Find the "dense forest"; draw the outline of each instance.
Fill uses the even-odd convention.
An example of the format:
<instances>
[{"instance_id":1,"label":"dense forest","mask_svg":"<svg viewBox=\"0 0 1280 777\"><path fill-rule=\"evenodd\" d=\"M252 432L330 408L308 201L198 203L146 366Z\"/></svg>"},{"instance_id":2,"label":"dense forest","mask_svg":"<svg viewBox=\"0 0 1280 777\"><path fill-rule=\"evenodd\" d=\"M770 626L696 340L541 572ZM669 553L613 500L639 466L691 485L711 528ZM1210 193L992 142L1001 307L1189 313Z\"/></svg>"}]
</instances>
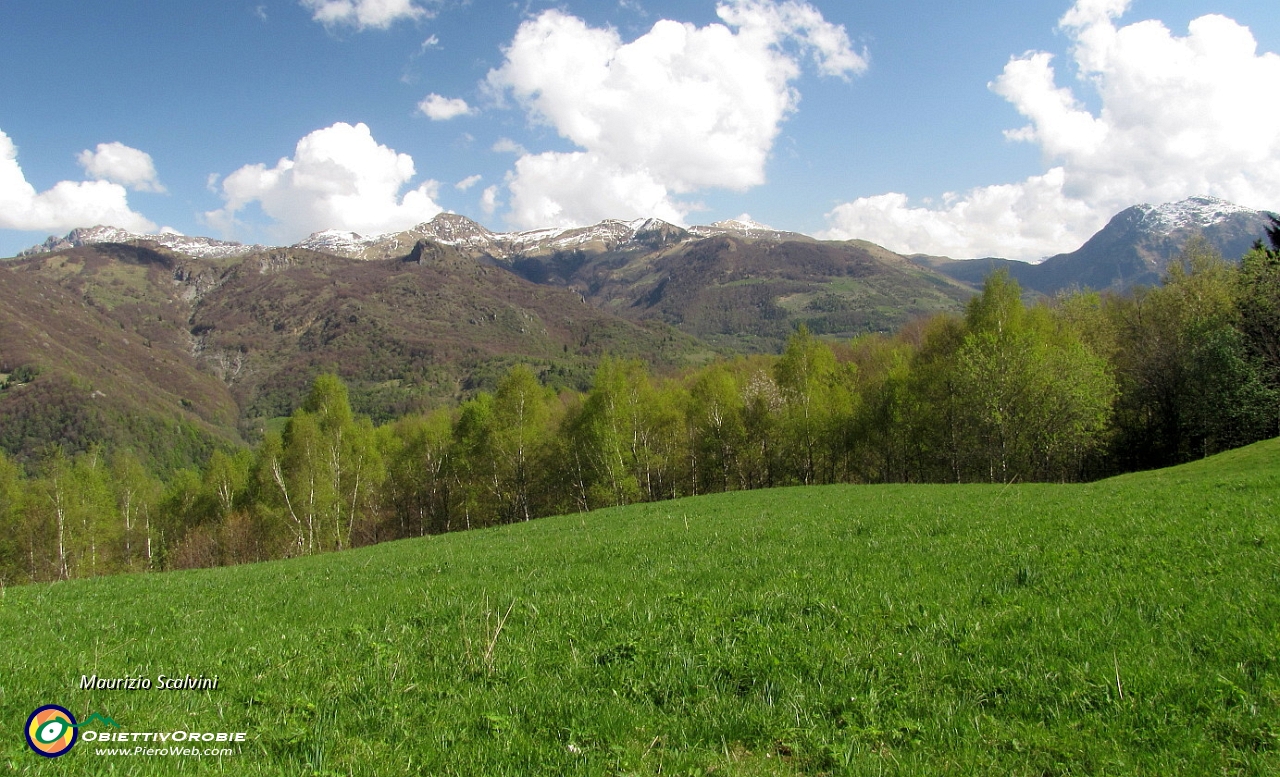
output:
<instances>
[{"instance_id":1,"label":"dense forest","mask_svg":"<svg viewBox=\"0 0 1280 777\"><path fill-rule=\"evenodd\" d=\"M342 381L322 375L280 432L268 433L256 450L216 450L202 470L182 469L160 480L133 451L96 448L69 456L55 444L30 472L0 452L0 582L7 584L137 571L221 565L324 552L401 538L481 527L606 506L731 490L819 483L1075 481L1182 462L1280 434L1280 221L1268 237L1235 266L1194 240L1161 285L1121 295L1069 294L1027 306L1016 283L1001 274L991 276L962 316L939 315L913 322L898 332L833 344L799 327L780 355L740 357L674 376L654 377L640 361L605 359L588 393L554 392L527 366L512 367L492 393L481 393L461 405L380 425L353 414Z\"/></svg>"}]
</instances>

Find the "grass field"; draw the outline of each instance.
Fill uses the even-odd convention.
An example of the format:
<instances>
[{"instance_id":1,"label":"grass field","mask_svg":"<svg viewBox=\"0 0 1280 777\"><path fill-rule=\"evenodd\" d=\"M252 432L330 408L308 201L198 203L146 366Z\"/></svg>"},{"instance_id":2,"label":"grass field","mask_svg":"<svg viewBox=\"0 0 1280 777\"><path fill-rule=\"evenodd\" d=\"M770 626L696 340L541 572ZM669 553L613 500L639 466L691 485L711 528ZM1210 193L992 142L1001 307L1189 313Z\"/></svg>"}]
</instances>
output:
<instances>
[{"instance_id":1,"label":"grass field","mask_svg":"<svg viewBox=\"0 0 1280 777\"><path fill-rule=\"evenodd\" d=\"M232 774L771 775L804 774L1195 775L1280 774L1280 439L1183 467L1083 485L817 487L728 494L547 519L505 528L407 541L327 556L215 570L119 577L8 589L0 602L0 771L36 774ZM229 757L99 756L87 740L55 760L28 751L20 730L36 706L61 703L82 720L93 711L116 720L124 732L245 731L248 740ZM217 691L80 691L81 674L218 675Z\"/></svg>"}]
</instances>

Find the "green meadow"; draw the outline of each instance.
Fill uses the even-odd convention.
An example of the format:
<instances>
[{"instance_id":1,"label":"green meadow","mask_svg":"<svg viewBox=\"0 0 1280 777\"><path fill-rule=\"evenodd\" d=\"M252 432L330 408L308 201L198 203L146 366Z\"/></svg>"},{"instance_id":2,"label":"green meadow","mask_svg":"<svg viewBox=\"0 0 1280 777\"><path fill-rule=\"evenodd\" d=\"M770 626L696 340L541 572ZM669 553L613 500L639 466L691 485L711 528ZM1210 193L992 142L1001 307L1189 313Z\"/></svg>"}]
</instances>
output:
<instances>
[{"instance_id":1,"label":"green meadow","mask_svg":"<svg viewBox=\"0 0 1280 777\"><path fill-rule=\"evenodd\" d=\"M8 588L0 601L0 770L21 774L610 775L1272 775L1280 769L1280 442L1276 439L1185 466L1086 484L831 486L731 493L550 518L494 529L409 540L335 554L220 569L122 576ZM105 756L84 732L245 731L238 753L226 757ZM51 703L112 718L120 730L89 723L68 755L48 760L28 751L20 730L34 708ZM79 690L82 674L104 677L203 674L220 678L217 691Z\"/></svg>"}]
</instances>

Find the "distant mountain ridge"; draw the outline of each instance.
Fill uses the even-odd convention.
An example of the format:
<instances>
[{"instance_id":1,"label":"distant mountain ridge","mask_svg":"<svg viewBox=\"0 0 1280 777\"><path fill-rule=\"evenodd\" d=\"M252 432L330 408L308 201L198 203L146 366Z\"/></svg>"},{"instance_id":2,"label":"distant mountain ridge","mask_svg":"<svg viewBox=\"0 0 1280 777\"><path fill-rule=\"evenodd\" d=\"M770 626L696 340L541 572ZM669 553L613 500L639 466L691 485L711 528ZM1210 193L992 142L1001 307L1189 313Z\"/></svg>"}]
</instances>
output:
<instances>
[{"instance_id":1,"label":"distant mountain ridge","mask_svg":"<svg viewBox=\"0 0 1280 777\"><path fill-rule=\"evenodd\" d=\"M909 257L913 263L975 288L994 270L1004 269L1029 292L1050 295L1069 287L1120 291L1134 286L1158 284L1189 238L1200 234L1229 260L1237 260L1264 234L1272 215L1206 195L1157 206L1141 203L1116 214L1106 226L1075 251L1056 255L1038 264L998 258L964 260L920 255ZM450 246L480 261L506 266L536 282L575 285L567 276L549 271L554 264L563 269L566 256L618 257L666 249L724 235L752 243L823 242L805 234L776 229L742 218L683 228L658 219L606 220L590 226L495 232L466 217L444 212L405 231L369 236L333 229L314 233L291 247L352 259L381 260L405 256L423 239ZM100 243L153 243L197 258L235 258L268 249L263 246L175 234L139 235L115 228L98 226L55 236L19 254L24 257Z\"/></svg>"},{"instance_id":2,"label":"distant mountain ridge","mask_svg":"<svg viewBox=\"0 0 1280 777\"><path fill-rule=\"evenodd\" d=\"M649 245L724 235L760 240L815 240L807 235L780 230L742 218L683 228L658 219L615 220L609 219L587 227L550 228L513 232L494 232L464 216L446 212L407 230L368 236L344 230L326 230L315 233L289 247L315 251L353 259L384 259L405 255L422 238L503 260L519 256L536 256L561 251L588 248L611 251L629 244ZM63 237L51 236L43 243L18 253L19 258L100 243L129 243L145 240L198 258L222 258L246 255L269 247L172 233L138 234L107 226L74 229Z\"/></svg>"},{"instance_id":3,"label":"distant mountain ridge","mask_svg":"<svg viewBox=\"0 0 1280 777\"><path fill-rule=\"evenodd\" d=\"M657 219L609 220L583 227L496 232L459 214L444 213L402 232L370 236L335 230L319 231L289 248L273 248L171 234L137 235L106 227L77 230L24 252L27 258L76 246L117 243L156 247L203 259L233 260L261 253L299 251L363 262L399 259L421 250L426 243L444 246L479 264L502 268L536 284L566 288L598 308L632 321L656 319L733 350L771 350L792 326L803 322L813 331L839 337L897 328L912 317L942 310L957 310L994 270L1006 270L1029 293L1050 295L1071 287L1120 291L1139 284L1157 285L1191 236L1201 235L1228 259L1236 260L1264 235L1272 215L1210 197L1194 197L1160 206L1138 205L1122 211L1079 249L1034 264L997 258L966 260L921 256L907 258L865 241L820 241L802 234L774 229L744 218L685 228Z\"/></svg>"},{"instance_id":4,"label":"distant mountain ridge","mask_svg":"<svg viewBox=\"0 0 1280 777\"><path fill-rule=\"evenodd\" d=\"M25 257L103 243L116 243L123 244L146 241L198 258L228 258L244 255L267 248L260 245L246 245L236 242L196 236L188 236L171 232L144 235L130 232L119 228L99 225L94 227L74 229L63 237L51 236L43 243L20 252L17 257Z\"/></svg>"},{"instance_id":5,"label":"distant mountain ridge","mask_svg":"<svg viewBox=\"0 0 1280 777\"><path fill-rule=\"evenodd\" d=\"M1256 240L1262 239L1274 213L1246 208L1217 198L1200 196L1158 206L1146 204L1136 205L1115 215L1106 226L1075 251L1054 256L1038 264L995 258L960 261L942 257L915 256L912 260L967 284L978 285L991 271L1005 269L1026 290L1048 295L1070 288L1121 291L1137 285L1155 285L1160 283L1172 261L1178 257L1188 240L1197 235L1202 236L1228 260L1236 261L1250 249Z\"/></svg>"},{"instance_id":6,"label":"distant mountain ridge","mask_svg":"<svg viewBox=\"0 0 1280 777\"><path fill-rule=\"evenodd\" d=\"M813 240L810 236L775 229L752 221L737 219L684 228L653 218L626 220L608 219L586 227L549 228L512 232L494 232L474 221L458 214L442 213L430 220L402 232L371 236L332 230L315 233L294 246L357 259L382 259L402 254L419 240L426 239L502 261L574 250L612 251L632 246L649 248L720 235L729 235L756 240Z\"/></svg>"}]
</instances>

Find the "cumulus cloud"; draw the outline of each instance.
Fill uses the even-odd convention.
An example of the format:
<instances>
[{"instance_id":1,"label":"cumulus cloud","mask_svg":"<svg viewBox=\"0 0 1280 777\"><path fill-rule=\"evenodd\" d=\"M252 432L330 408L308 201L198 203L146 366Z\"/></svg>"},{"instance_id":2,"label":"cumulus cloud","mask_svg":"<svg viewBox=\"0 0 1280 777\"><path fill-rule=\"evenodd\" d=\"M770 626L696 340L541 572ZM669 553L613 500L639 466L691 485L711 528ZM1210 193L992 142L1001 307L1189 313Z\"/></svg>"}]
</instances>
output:
<instances>
[{"instance_id":1,"label":"cumulus cloud","mask_svg":"<svg viewBox=\"0 0 1280 777\"><path fill-rule=\"evenodd\" d=\"M999 256L1024 259L1043 258L1047 247L1080 245L1107 217L1082 200L1064 197L1065 170L1057 167L1019 183L981 187L962 194L948 193L941 203L928 207L910 205L906 194L892 193L868 197L840 205L826 215L831 228L818 236L828 239L866 239L904 253L927 253L963 258Z\"/></svg>"},{"instance_id":2,"label":"cumulus cloud","mask_svg":"<svg viewBox=\"0 0 1280 777\"><path fill-rule=\"evenodd\" d=\"M515 223L530 227L541 225L573 225L591 223L610 217L630 217L651 216L673 223L682 223L688 210L687 205L673 201L668 188L644 168L625 168L600 155L588 152L527 154L516 161L515 169L507 180L512 202L511 218Z\"/></svg>"},{"instance_id":3,"label":"cumulus cloud","mask_svg":"<svg viewBox=\"0 0 1280 777\"><path fill-rule=\"evenodd\" d=\"M483 190L480 202L480 207L485 214L491 216L496 210L498 206L498 198L500 187L497 185L492 185Z\"/></svg>"},{"instance_id":4,"label":"cumulus cloud","mask_svg":"<svg viewBox=\"0 0 1280 777\"><path fill-rule=\"evenodd\" d=\"M854 51L843 27L826 22L812 5L794 0L727 0L716 8L722 22L702 27L662 19L648 32L627 44L614 29L593 28L579 18L552 9L521 25L505 53L504 65L488 73L488 84L497 94L511 94L535 122L547 125L581 150L566 152L523 153L508 178L514 223L527 226L584 224L608 217L656 216L680 223L694 205L678 197L709 187L742 191L764 182L766 161L782 123L795 108L799 97L791 83L801 74L801 57L810 56L822 74L846 77L866 70L866 57Z\"/></svg>"},{"instance_id":5,"label":"cumulus cloud","mask_svg":"<svg viewBox=\"0 0 1280 777\"><path fill-rule=\"evenodd\" d=\"M328 26L343 25L352 26L362 30L368 28L385 29L401 19L416 19L431 16L428 11L412 0L301 0L302 6L312 12L313 19Z\"/></svg>"},{"instance_id":6,"label":"cumulus cloud","mask_svg":"<svg viewBox=\"0 0 1280 777\"><path fill-rule=\"evenodd\" d=\"M164 192L165 188L159 181L151 156L142 151L117 142L98 144L95 151L84 150L76 157L79 163L90 177L99 180L107 180L138 191Z\"/></svg>"},{"instance_id":7,"label":"cumulus cloud","mask_svg":"<svg viewBox=\"0 0 1280 777\"><path fill-rule=\"evenodd\" d=\"M418 110L429 118L435 121L443 121L471 114L473 111L466 101L460 98L447 98L438 94L432 93L418 103Z\"/></svg>"},{"instance_id":8,"label":"cumulus cloud","mask_svg":"<svg viewBox=\"0 0 1280 777\"><path fill-rule=\"evenodd\" d=\"M139 233L148 233L157 229L155 224L129 207L125 186L105 180L75 182L60 181L47 191L39 192L28 182L18 162L16 146L5 132L0 129L0 228L8 229L62 232L81 227L100 225L113 226Z\"/></svg>"},{"instance_id":9,"label":"cumulus cloud","mask_svg":"<svg viewBox=\"0 0 1280 777\"><path fill-rule=\"evenodd\" d=\"M462 191L466 191L482 180L482 175L476 174L467 177L455 183L455 189Z\"/></svg>"},{"instance_id":10,"label":"cumulus cloud","mask_svg":"<svg viewBox=\"0 0 1280 777\"><path fill-rule=\"evenodd\" d=\"M430 180L401 195L401 191L416 174L412 158L377 143L366 125L338 123L306 135L297 144L293 158L282 158L272 169L263 164L246 165L225 177L220 184L226 207L204 214L207 222L227 234L234 234L243 226L236 215L255 201L275 223L272 228L275 238L293 242L317 230L338 229L372 235L401 230L430 219L443 210L435 202L439 184Z\"/></svg>"},{"instance_id":11,"label":"cumulus cloud","mask_svg":"<svg viewBox=\"0 0 1280 777\"><path fill-rule=\"evenodd\" d=\"M809 54L823 75L848 78L850 74L864 72L868 65L866 54L854 52L844 27L826 22L819 10L807 3L790 0L780 3L769 0L731 0L716 7L718 16L729 25L740 29L742 35L759 40L770 46L775 46L784 40L792 41Z\"/></svg>"},{"instance_id":12,"label":"cumulus cloud","mask_svg":"<svg viewBox=\"0 0 1280 777\"><path fill-rule=\"evenodd\" d=\"M945 254L964 258L993 255L1031 260L1077 247L1119 210L1140 202L1161 203L1204 193L1263 210L1280 207L1280 108L1261 91L1261 85L1280 83L1280 55L1259 52L1249 29L1222 15L1207 15L1192 21L1185 36L1174 35L1162 22L1149 20L1118 27L1115 21L1128 10L1129 0L1079 0L1062 18L1059 25L1072 42L1071 56L1079 77L1076 87L1059 87L1051 53L1035 51L1012 59L990 87L1029 120L1027 125L1005 133L1011 141L1038 144L1046 161L1048 172L1021 182L944 195L941 205L912 207L902 194L887 194L842 204L828 214L828 238L866 238L900 251ZM1077 94L1077 89L1095 94L1101 109L1091 113Z\"/></svg>"}]
</instances>

